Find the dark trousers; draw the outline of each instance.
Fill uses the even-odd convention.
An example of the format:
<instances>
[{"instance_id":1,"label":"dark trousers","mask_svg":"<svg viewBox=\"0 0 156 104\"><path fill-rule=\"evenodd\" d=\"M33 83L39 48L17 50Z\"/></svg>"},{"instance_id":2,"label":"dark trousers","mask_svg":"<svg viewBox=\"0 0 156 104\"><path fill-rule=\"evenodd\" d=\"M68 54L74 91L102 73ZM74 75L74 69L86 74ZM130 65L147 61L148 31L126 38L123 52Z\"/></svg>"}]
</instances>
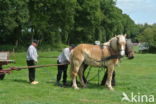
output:
<instances>
[{"instance_id":1,"label":"dark trousers","mask_svg":"<svg viewBox=\"0 0 156 104\"><path fill-rule=\"evenodd\" d=\"M84 64L84 65L83 69L84 67L83 72L83 80L86 85L87 83L87 79L85 77L85 73L84 75L86 68L87 70L88 65L86 64Z\"/></svg>"},{"instance_id":2,"label":"dark trousers","mask_svg":"<svg viewBox=\"0 0 156 104\"><path fill-rule=\"evenodd\" d=\"M30 68L28 69L29 73L29 81L32 82L35 80L35 68ZM32 66L35 65L35 61L33 60L27 60L27 64L28 66Z\"/></svg>"},{"instance_id":3,"label":"dark trousers","mask_svg":"<svg viewBox=\"0 0 156 104\"><path fill-rule=\"evenodd\" d=\"M67 71L68 65L58 65L58 69L57 78L57 82L59 82L60 81L62 76L62 71L63 73L63 83L65 84L67 80ZM59 60L58 62L57 60L57 64L60 64Z\"/></svg>"},{"instance_id":4,"label":"dark trousers","mask_svg":"<svg viewBox=\"0 0 156 104\"><path fill-rule=\"evenodd\" d=\"M108 74L108 70L106 70L105 74L101 83L101 85L105 85L106 83L107 78ZM114 86L116 85L115 77L115 73L116 75L115 71L113 71L112 79L111 83L113 87Z\"/></svg>"}]
</instances>

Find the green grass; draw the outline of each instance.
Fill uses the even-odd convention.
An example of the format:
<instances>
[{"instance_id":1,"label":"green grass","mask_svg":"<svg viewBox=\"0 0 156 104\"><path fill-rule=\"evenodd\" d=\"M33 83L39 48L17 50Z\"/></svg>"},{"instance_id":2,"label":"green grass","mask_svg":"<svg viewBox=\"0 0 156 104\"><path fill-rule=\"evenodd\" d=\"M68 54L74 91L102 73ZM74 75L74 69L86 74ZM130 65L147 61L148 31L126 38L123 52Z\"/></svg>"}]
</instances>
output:
<instances>
[{"instance_id":1,"label":"green grass","mask_svg":"<svg viewBox=\"0 0 156 104\"><path fill-rule=\"evenodd\" d=\"M106 87L100 86L97 85L97 76L94 80L90 81L90 83L87 88L82 88L79 90L75 90L70 87L62 88L55 86L55 82L56 78L57 70L56 66L52 67L43 68L37 69L36 74L36 78L40 83L37 85L30 85L28 82L28 74L27 70L15 71L13 73L6 75L5 80L1 81L0 82L0 104L136 104L125 101L121 103L122 93L123 91L129 95L132 91L135 95L136 94L140 93L142 95L146 94L147 95L154 95L156 98L156 63L155 65L156 59L156 54L136 54L135 59L131 60L129 60L125 58L121 60L120 66L116 66L116 76L117 84L115 88L115 91L109 91ZM13 55L12 54L12 58L16 60L16 64L10 64L4 67L6 68L10 66L26 66L25 53L17 53ZM38 65L49 64L56 64L56 59L54 58L41 58L40 57ZM56 56L60 53L58 52L40 52L39 55L44 56ZM90 73L89 79L92 76L96 75L98 68L92 68ZM70 82L70 77L68 73L68 82ZM100 77L101 75L101 80L102 78L103 72L101 72ZM147 104L145 103L139 103L142 104ZM156 104L154 103L149 103L152 104Z\"/></svg>"}]
</instances>

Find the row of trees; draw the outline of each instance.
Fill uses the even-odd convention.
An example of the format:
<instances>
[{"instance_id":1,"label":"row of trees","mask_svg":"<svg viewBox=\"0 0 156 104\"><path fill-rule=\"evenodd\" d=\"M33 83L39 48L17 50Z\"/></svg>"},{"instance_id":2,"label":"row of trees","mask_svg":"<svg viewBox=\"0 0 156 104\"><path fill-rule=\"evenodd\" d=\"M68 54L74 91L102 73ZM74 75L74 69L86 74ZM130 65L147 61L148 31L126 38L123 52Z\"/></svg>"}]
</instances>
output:
<instances>
[{"instance_id":1,"label":"row of trees","mask_svg":"<svg viewBox=\"0 0 156 104\"><path fill-rule=\"evenodd\" d=\"M1 38L0 44L4 44L23 45L27 45L33 39L39 39L41 44L48 44L52 46L55 46L62 43L65 44L74 43L78 44L83 42L88 43L92 43L96 40L99 40L103 42L109 40L113 36L117 34L124 33L128 34L131 38L135 39L135 38L139 31L133 20L126 14L123 14L121 9L116 7L116 1L112 0L0 0L0 40Z\"/></svg>"},{"instance_id":2,"label":"row of trees","mask_svg":"<svg viewBox=\"0 0 156 104\"><path fill-rule=\"evenodd\" d=\"M140 31L139 32L139 33L136 38L139 42L146 42L148 44L150 49L149 50L149 51L154 52L156 52L156 24L151 25L145 24L143 25L138 25Z\"/></svg>"}]
</instances>

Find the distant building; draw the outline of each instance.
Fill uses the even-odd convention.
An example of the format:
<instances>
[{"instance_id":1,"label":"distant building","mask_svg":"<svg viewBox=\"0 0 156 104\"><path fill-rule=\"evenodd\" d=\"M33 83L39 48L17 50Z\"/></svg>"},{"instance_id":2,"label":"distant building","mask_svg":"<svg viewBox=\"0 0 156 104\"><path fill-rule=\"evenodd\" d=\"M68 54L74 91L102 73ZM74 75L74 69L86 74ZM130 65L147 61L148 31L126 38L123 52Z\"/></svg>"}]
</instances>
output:
<instances>
[{"instance_id":1,"label":"distant building","mask_svg":"<svg viewBox=\"0 0 156 104\"><path fill-rule=\"evenodd\" d=\"M139 43L139 52L142 52L140 53L145 52L149 50L149 46L147 42L141 42L143 43Z\"/></svg>"},{"instance_id":2,"label":"distant building","mask_svg":"<svg viewBox=\"0 0 156 104\"><path fill-rule=\"evenodd\" d=\"M95 41L95 45L100 45L100 41Z\"/></svg>"}]
</instances>

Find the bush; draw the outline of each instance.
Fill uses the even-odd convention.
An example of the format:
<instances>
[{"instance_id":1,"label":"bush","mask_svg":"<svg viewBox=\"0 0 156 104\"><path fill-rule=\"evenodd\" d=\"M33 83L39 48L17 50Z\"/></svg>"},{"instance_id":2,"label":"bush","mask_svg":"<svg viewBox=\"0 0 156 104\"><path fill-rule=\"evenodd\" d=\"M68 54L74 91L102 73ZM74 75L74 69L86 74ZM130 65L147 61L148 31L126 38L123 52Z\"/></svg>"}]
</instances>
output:
<instances>
[{"instance_id":1,"label":"bush","mask_svg":"<svg viewBox=\"0 0 156 104\"><path fill-rule=\"evenodd\" d=\"M19 46L17 47L13 45L0 45L0 51L8 51L13 52L11 51L16 51L20 52L25 50L27 49L23 46Z\"/></svg>"}]
</instances>

